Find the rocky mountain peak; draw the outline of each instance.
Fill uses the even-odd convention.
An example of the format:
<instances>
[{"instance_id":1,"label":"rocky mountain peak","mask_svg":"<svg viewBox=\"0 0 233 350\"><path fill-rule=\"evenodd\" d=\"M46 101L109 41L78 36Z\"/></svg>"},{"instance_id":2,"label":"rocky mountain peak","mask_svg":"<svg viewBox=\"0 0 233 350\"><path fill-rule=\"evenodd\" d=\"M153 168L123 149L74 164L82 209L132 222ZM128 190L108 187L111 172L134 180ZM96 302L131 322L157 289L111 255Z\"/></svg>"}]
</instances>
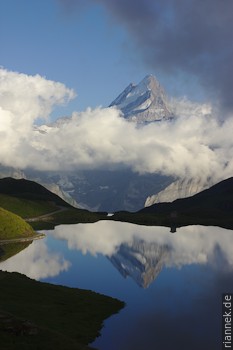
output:
<instances>
[{"instance_id":1,"label":"rocky mountain peak","mask_svg":"<svg viewBox=\"0 0 233 350\"><path fill-rule=\"evenodd\" d=\"M148 75L137 85L131 83L110 105L110 107L114 106L121 110L125 118L129 120L135 121L140 123L145 122L159 121L165 119L169 119L173 118L173 114L169 105L167 97L164 90L156 78L152 75Z\"/></svg>"},{"instance_id":2,"label":"rocky mountain peak","mask_svg":"<svg viewBox=\"0 0 233 350\"><path fill-rule=\"evenodd\" d=\"M142 85L140 86L145 86L146 88L151 90L154 91L160 88L161 88L161 86L159 82L156 78L155 76L151 75L147 75L138 85L138 86Z\"/></svg>"}]
</instances>

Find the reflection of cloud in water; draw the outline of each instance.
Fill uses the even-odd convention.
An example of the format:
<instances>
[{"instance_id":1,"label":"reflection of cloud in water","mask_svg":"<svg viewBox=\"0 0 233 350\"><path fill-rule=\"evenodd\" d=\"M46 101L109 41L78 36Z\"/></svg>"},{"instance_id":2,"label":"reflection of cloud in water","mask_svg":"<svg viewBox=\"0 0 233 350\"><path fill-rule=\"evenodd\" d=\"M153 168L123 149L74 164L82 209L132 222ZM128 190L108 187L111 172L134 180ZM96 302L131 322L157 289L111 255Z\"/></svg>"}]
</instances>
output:
<instances>
[{"instance_id":1,"label":"reflection of cloud in water","mask_svg":"<svg viewBox=\"0 0 233 350\"><path fill-rule=\"evenodd\" d=\"M51 252L48 251L45 240L41 240L35 242L26 249L18 254L14 256L10 259L5 261L0 264L0 269L5 270L9 272L17 272L22 273L26 275L31 278L37 279L55 276L59 274L60 272L68 270L70 263L61 256L60 254Z\"/></svg>"},{"instance_id":2,"label":"reflection of cloud in water","mask_svg":"<svg viewBox=\"0 0 233 350\"><path fill-rule=\"evenodd\" d=\"M233 231L224 229L217 227L191 226L179 228L176 233L170 233L168 228L164 227L151 227L135 225L126 223L105 221L100 221L94 224L61 225L56 227L52 234L57 238L67 240L68 248L80 250L84 253L89 252L94 255L99 253L110 257L117 253L122 244L130 246L134 240L138 240L162 246L169 247L169 253L164 264L167 266L181 266L186 264L199 263L214 263L217 259L221 262L233 266Z\"/></svg>"}]
</instances>

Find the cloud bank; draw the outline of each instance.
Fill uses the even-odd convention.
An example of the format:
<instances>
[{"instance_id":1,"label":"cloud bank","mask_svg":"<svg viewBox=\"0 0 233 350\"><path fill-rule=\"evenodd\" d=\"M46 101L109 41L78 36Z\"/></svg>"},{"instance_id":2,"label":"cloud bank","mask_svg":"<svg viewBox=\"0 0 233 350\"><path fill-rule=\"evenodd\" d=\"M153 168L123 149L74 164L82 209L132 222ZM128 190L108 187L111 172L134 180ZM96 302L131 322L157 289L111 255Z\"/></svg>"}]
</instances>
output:
<instances>
[{"instance_id":1,"label":"cloud bank","mask_svg":"<svg viewBox=\"0 0 233 350\"><path fill-rule=\"evenodd\" d=\"M157 172L162 174L188 178L197 177L204 180L211 176L218 180L232 176L233 172L233 141L232 137L233 123L233 118L228 118L223 124L211 114L211 106L195 104L185 100L173 100L173 108L179 116L174 121L170 121L139 126L126 120L121 116L119 111L113 108L104 108L88 109L81 113L74 112L71 118L61 119L52 125L35 126L38 118L47 118L53 108L74 96L74 92L62 84L50 81L38 76L29 76L0 69L0 135L1 139L0 158L0 163L6 166L12 166L24 169L29 167L39 170L52 170L56 171L122 167L130 167L133 171L141 173L152 173Z\"/></svg>"},{"instance_id":2,"label":"cloud bank","mask_svg":"<svg viewBox=\"0 0 233 350\"><path fill-rule=\"evenodd\" d=\"M105 7L112 18L125 27L142 55L142 57L149 67L155 70L171 75L179 74L179 78L183 74L189 79L197 79L212 96L214 101L218 100L222 109L233 110L233 82L232 78L233 66L233 47L232 42L233 20L233 1L203 0L158 0L154 1L148 0L90 0L85 2L90 5L96 3ZM68 8L75 7L78 13L83 7L83 0L58 0Z\"/></svg>"}]
</instances>

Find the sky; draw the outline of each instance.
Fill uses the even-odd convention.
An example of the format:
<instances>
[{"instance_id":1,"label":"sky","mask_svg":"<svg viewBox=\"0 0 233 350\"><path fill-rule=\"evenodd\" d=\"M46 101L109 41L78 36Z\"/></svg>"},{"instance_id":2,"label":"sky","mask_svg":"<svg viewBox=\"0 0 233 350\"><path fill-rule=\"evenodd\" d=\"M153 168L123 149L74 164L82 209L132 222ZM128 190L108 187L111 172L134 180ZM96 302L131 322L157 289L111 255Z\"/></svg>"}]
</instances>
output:
<instances>
[{"instance_id":1,"label":"sky","mask_svg":"<svg viewBox=\"0 0 233 350\"><path fill-rule=\"evenodd\" d=\"M233 165L231 158L233 148L231 132L233 124L232 114L233 102L233 46L232 42L233 0L162 0L40 0L0 0L0 133L2 144L0 152L0 164L14 165L20 168L32 167L43 170L69 170L118 166L128 166L138 172L156 172L177 177L198 176L206 178L214 173L217 179L232 175ZM117 110L106 108L130 82L138 83L147 74L154 74L170 96L176 97L173 103L180 116L175 122L147 126L140 128L125 121ZM46 133L35 131L34 125L52 122L61 116L72 116L69 123Z\"/></svg>"},{"instance_id":2,"label":"sky","mask_svg":"<svg viewBox=\"0 0 233 350\"><path fill-rule=\"evenodd\" d=\"M88 107L108 106L115 98L132 80L138 82L148 73L148 69L142 64L135 53L131 44L132 41L124 27L120 26L107 15L105 8L94 3L88 8L81 9L70 7L64 2L57 0L43 0L39 1L23 0L12 0L6 1L0 0L0 39L1 43L0 60L0 65L9 70L32 75L38 74L51 80L58 81L75 90L78 98L64 109L64 114L77 110L81 111Z\"/></svg>"},{"instance_id":3,"label":"sky","mask_svg":"<svg viewBox=\"0 0 233 350\"><path fill-rule=\"evenodd\" d=\"M32 75L38 74L51 80L58 81L75 90L78 96L67 109L80 111L88 107L107 106L131 82L137 83L147 74L154 74L169 93L176 96L185 95L194 100L202 99L212 93L226 100L229 96L229 103L232 104L232 79L233 51L231 41L233 4L231 0L220 1L216 0L169 0L165 2L161 0L52 0L0 0L0 39L1 43L0 64L6 69ZM213 91L210 85L217 85Z\"/></svg>"}]
</instances>

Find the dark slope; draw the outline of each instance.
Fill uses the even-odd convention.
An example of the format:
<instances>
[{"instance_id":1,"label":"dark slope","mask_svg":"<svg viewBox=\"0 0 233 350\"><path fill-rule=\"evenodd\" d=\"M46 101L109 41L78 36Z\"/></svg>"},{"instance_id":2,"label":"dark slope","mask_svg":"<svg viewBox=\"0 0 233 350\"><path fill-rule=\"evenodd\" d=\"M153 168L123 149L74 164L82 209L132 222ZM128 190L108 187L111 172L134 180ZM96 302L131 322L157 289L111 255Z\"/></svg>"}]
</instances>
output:
<instances>
[{"instance_id":1,"label":"dark slope","mask_svg":"<svg viewBox=\"0 0 233 350\"><path fill-rule=\"evenodd\" d=\"M124 303L116 299L99 294L90 291L38 282L18 273L11 273L0 271L0 328L1 350L14 350L18 349L31 350L38 349L49 350L53 349L60 350L89 350L94 349L87 345L92 342L100 333L104 320L113 314L117 313L124 307Z\"/></svg>"},{"instance_id":2,"label":"dark slope","mask_svg":"<svg viewBox=\"0 0 233 350\"><path fill-rule=\"evenodd\" d=\"M173 226L177 227L195 224L206 225L213 225L233 229L233 178L229 178L191 197L176 200L170 203L163 203L155 204L149 207L144 208L136 213L120 212L116 213L113 218L114 220L131 222L133 223L149 225L160 225L173 227Z\"/></svg>"},{"instance_id":3,"label":"dark slope","mask_svg":"<svg viewBox=\"0 0 233 350\"><path fill-rule=\"evenodd\" d=\"M59 206L68 207L72 207L68 203L55 194L51 192L41 185L33 181L22 179L15 179L8 177L6 178L0 179L0 193L19 198L22 198L32 200L38 200L43 201L52 202Z\"/></svg>"}]
</instances>

